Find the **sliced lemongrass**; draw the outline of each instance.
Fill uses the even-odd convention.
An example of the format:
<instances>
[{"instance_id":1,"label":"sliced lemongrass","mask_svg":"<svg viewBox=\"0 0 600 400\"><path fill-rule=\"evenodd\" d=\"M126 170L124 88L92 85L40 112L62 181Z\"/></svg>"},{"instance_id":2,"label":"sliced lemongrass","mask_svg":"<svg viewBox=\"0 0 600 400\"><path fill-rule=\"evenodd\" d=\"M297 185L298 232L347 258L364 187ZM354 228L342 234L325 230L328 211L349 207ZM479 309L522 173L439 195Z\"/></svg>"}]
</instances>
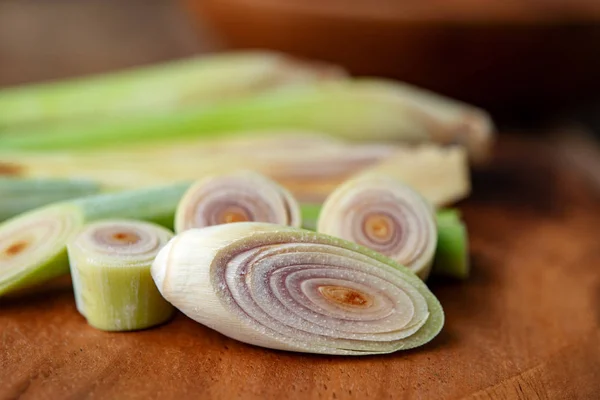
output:
<instances>
[{"instance_id":1,"label":"sliced lemongrass","mask_svg":"<svg viewBox=\"0 0 600 400\"><path fill-rule=\"evenodd\" d=\"M166 299L190 318L236 340L268 348L311 353L357 355L388 353L420 346L434 338L443 327L444 317L442 306L421 280L408 269L377 253L353 243L327 235L279 225L248 222L188 230L177 235L159 253L152 266L151 272L159 290Z\"/></svg>"},{"instance_id":2,"label":"sliced lemongrass","mask_svg":"<svg viewBox=\"0 0 600 400\"><path fill-rule=\"evenodd\" d=\"M63 149L89 149L134 143L196 138L213 139L218 137L242 134L255 130L280 129L294 129L318 131L342 138L357 140L400 141L413 143L434 142L445 144L465 141L474 159L485 158L488 145L469 146L470 137L492 137L492 123L472 123L473 119L481 118L488 122L487 114L473 107L454 104L438 115L432 106L419 107L422 99L430 96L419 96L419 101L405 99L414 95L405 93L405 87L388 81L351 79L319 82L314 84L290 87L205 108L177 110L150 115L144 114L97 121L93 123L77 123L24 132L20 135L10 135L0 136L0 148L9 150L22 149L58 150ZM472 128L486 132L476 135L469 133ZM436 97L436 104L444 101ZM463 121L463 113L468 122Z\"/></svg>"},{"instance_id":3,"label":"sliced lemongrass","mask_svg":"<svg viewBox=\"0 0 600 400\"><path fill-rule=\"evenodd\" d=\"M126 331L142 329L163 323L171 317L174 309L160 294L150 274L150 267L157 253L173 236L172 232L156 224L131 220L103 220L86 225L67 245L77 308L90 325L98 329L110 331Z\"/></svg>"},{"instance_id":4,"label":"sliced lemongrass","mask_svg":"<svg viewBox=\"0 0 600 400\"><path fill-rule=\"evenodd\" d=\"M324 79L344 76L342 69L323 63L301 61L279 53L263 51L242 51L206 55L97 75L52 82L24 85L0 90L0 132L26 125L51 123L122 115L190 106L201 107L220 101L246 96L290 85L304 84Z\"/></svg>"},{"instance_id":5,"label":"sliced lemongrass","mask_svg":"<svg viewBox=\"0 0 600 400\"><path fill-rule=\"evenodd\" d=\"M68 274L69 268L66 247L67 242L78 232L85 223L107 218L130 218L151 221L172 229L175 210L178 202L190 185L186 183L168 186L92 196L46 206L12 218L0 224L0 296L19 289L30 287L61 275Z\"/></svg>"},{"instance_id":6,"label":"sliced lemongrass","mask_svg":"<svg viewBox=\"0 0 600 400\"><path fill-rule=\"evenodd\" d=\"M235 222L264 222L299 227L301 223L301 217L299 205L291 194L283 187L263 175L250 171L237 171L232 173L210 176L200 180L190 187L181 200L177 208L175 220L175 231L179 232L190 229Z\"/></svg>"},{"instance_id":7,"label":"sliced lemongrass","mask_svg":"<svg viewBox=\"0 0 600 400\"><path fill-rule=\"evenodd\" d=\"M80 208L72 204L60 204L39 209L8 220L0 225L0 296L6 293L38 284L68 273L68 259L65 246L67 242L84 224L84 215Z\"/></svg>"},{"instance_id":8,"label":"sliced lemongrass","mask_svg":"<svg viewBox=\"0 0 600 400\"><path fill-rule=\"evenodd\" d=\"M442 210L437 213L438 241L435 258L433 265L432 274L436 275L447 276L460 279L466 279L470 271L468 233L466 226L462 221L458 211L450 209L451 210Z\"/></svg>"},{"instance_id":9,"label":"sliced lemongrass","mask_svg":"<svg viewBox=\"0 0 600 400\"><path fill-rule=\"evenodd\" d=\"M424 280L429 276L437 242L437 234L433 207L416 191L399 181L386 175L371 176L349 180L336 189L323 204L317 226L317 231L342 238L372 249L389 257L410 269Z\"/></svg>"},{"instance_id":10,"label":"sliced lemongrass","mask_svg":"<svg viewBox=\"0 0 600 400\"><path fill-rule=\"evenodd\" d=\"M470 172L467 154L464 148L456 146L444 148L432 145L423 145L413 148L398 148L394 154L360 172L360 176L372 176L387 175L395 178L412 187L436 207L440 207L451 204L468 196L471 190Z\"/></svg>"},{"instance_id":11,"label":"sliced lemongrass","mask_svg":"<svg viewBox=\"0 0 600 400\"><path fill-rule=\"evenodd\" d=\"M36 208L60 201L81 197L98 193L100 190L100 185L92 181L86 180L55 179L15 178L6 178L0 177L0 222L14 216Z\"/></svg>"}]
</instances>

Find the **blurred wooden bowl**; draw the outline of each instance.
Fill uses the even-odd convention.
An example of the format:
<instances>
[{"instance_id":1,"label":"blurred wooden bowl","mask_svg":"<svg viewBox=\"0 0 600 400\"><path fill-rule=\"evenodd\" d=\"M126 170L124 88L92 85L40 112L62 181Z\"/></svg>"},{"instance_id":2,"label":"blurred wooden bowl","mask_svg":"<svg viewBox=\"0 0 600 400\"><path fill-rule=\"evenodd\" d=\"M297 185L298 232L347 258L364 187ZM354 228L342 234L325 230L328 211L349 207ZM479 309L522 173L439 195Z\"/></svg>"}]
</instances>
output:
<instances>
[{"instance_id":1,"label":"blurred wooden bowl","mask_svg":"<svg viewBox=\"0 0 600 400\"><path fill-rule=\"evenodd\" d=\"M600 97L600 0L526 0L509 2L504 0L409 0L401 1L385 0L355 1L329 0L183 0L194 16L217 35L224 49L267 48L339 63L355 74L391 77L409 82L492 109L513 110L571 106Z\"/></svg>"}]
</instances>

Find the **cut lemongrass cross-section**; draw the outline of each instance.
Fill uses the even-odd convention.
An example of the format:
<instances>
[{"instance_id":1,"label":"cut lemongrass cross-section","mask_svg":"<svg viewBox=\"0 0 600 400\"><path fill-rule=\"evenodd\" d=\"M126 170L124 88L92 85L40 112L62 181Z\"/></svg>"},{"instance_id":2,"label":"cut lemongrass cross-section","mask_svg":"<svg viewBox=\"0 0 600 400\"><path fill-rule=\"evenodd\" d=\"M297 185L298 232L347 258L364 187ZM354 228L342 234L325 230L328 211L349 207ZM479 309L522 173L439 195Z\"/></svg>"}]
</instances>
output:
<instances>
[{"instance_id":1,"label":"cut lemongrass cross-section","mask_svg":"<svg viewBox=\"0 0 600 400\"><path fill-rule=\"evenodd\" d=\"M194 320L236 340L263 347L299 352L348 355L380 354L418 347L432 340L442 330L444 315L441 305L427 287L413 272L381 254L347 241L327 235L281 225L245 222L184 231L173 238L159 253L150 270L161 294L173 305Z\"/></svg>"},{"instance_id":2,"label":"cut lemongrass cross-section","mask_svg":"<svg viewBox=\"0 0 600 400\"><path fill-rule=\"evenodd\" d=\"M397 180L386 175L372 175L349 180L339 187L327 198L321 209L316 231L339 237L365 246L381 253L409 268L424 280L429 276L436 247L437 237L434 209L422 196L408 186Z\"/></svg>"},{"instance_id":3,"label":"cut lemongrass cross-section","mask_svg":"<svg viewBox=\"0 0 600 400\"><path fill-rule=\"evenodd\" d=\"M159 224L172 229L176 205L190 184L182 183L163 187L158 187L91 196L43 207L12 218L0 224L0 296L15 290L33 286L69 272L69 267L66 252L66 244L81 228L86 223L101 219L112 218L127 218L145 220Z\"/></svg>"},{"instance_id":4,"label":"cut lemongrass cross-section","mask_svg":"<svg viewBox=\"0 0 600 400\"><path fill-rule=\"evenodd\" d=\"M173 236L172 232L156 224L131 220L104 220L89 224L68 243L68 252L77 308L91 326L102 330L115 331L125 331L142 329L163 323L171 317L174 308L160 295L150 274L150 267L157 253L167 242Z\"/></svg>"},{"instance_id":5,"label":"cut lemongrass cross-section","mask_svg":"<svg viewBox=\"0 0 600 400\"><path fill-rule=\"evenodd\" d=\"M301 223L301 217L299 205L291 194L283 187L274 181L258 173L250 171L237 171L232 173L209 176L192 185L180 202L177 209L175 223L175 230L179 232L190 229L235 222L265 222L299 227Z\"/></svg>"}]
</instances>

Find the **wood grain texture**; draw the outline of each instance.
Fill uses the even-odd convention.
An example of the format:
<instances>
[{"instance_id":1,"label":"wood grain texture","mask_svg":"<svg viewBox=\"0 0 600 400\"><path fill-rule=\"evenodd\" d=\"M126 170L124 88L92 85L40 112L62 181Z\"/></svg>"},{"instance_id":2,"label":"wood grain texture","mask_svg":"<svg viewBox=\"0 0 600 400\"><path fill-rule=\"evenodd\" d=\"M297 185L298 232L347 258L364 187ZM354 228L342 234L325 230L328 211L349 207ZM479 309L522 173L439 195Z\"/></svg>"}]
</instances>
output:
<instances>
[{"instance_id":1,"label":"wood grain texture","mask_svg":"<svg viewBox=\"0 0 600 400\"><path fill-rule=\"evenodd\" d=\"M494 164L474 176L474 195L461 205L471 234L472 277L467 282L433 281L430 285L444 306L448 322L437 339L420 349L383 356L352 358L307 355L267 350L235 342L178 314L172 322L155 329L132 333L104 333L89 327L76 311L70 287L55 287L43 294L0 300L0 398L32 398L183 399L188 398L243 399L386 399L446 399L463 398L486 399L596 399L600 391L600 266L598 191L557 145L507 136L500 141Z\"/></svg>"}]
</instances>

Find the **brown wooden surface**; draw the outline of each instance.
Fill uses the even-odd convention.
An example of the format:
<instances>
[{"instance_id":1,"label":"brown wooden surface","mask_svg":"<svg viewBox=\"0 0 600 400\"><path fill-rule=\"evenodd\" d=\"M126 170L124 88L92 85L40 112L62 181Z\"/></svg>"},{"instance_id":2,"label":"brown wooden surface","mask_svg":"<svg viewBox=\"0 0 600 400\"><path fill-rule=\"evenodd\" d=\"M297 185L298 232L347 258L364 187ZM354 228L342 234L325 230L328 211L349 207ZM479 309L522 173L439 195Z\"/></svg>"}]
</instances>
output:
<instances>
[{"instance_id":1,"label":"brown wooden surface","mask_svg":"<svg viewBox=\"0 0 600 400\"><path fill-rule=\"evenodd\" d=\"M88 326L76 310L70 287L57 288L43 294L0 302L0 398L44 398L170 399L195 398L304 399L309 398L334 399L399 398L450 399L454 398L593 399L600 395L600 263L598 193L590 168L598 168L597 158L591 157L585 167L573 161L572 152L559 142L544 144L504 136L500 143L495 163L475 176L474 195L461 205L471 234L472 277L464 283L435 281L430 285L444 306L447 322L440 336L420 349L388 355L353 358L307 355L266 350L233 341L180 315L163 327L135 333L103 333Z\"/></svg>"},{"instance_id":2,"label":"brown wooden surface","mask_svg":"<svg viewBox=\"0 0 600 400\"><path fill-rule=\"evenodd\" d=\"M503 135L493 165L474 176L474 195L461 205L471 234L472 277L464 283L435 281L430 285L444 306L448 322L440 335L430 344L419 349L390 355L350 358L306 355L266 350L238 343L195 323L181 315L160 328L134 333L105 333L90 328L76 311L69 285L58 284L45 293L0 301L0 399L61 399L65 398L146 399L246 398L337 399L396 398L437 399L467 398L486 399L596 399L600 397L600 262L599 227L600 153L577 135L543 142ZM154 0L133 2L101 1L0 1L0 85L78 75L183 56L205 49L205 38L192 35L184 17L169 1Z\"/></svg>"}]
</instances>

